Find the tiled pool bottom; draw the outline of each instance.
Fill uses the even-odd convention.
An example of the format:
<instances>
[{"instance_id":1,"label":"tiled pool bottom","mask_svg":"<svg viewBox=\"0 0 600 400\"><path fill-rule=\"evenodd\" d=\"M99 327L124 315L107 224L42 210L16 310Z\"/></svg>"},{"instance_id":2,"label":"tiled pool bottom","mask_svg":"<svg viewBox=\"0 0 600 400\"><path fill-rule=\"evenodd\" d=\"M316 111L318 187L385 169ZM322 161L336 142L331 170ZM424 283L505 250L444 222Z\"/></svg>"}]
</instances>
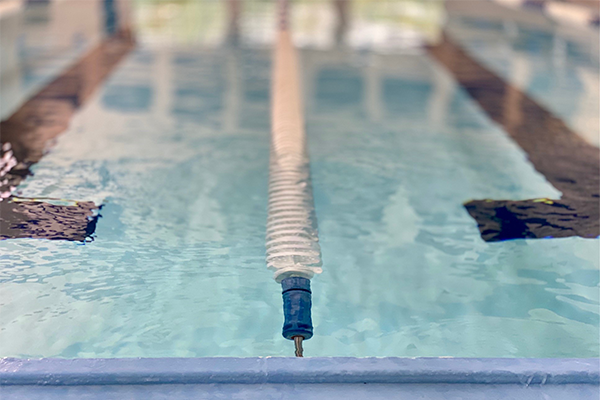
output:
<instances>
[{"instance_id":1,"label":"tiled pool bottom","mask_svg":"<svg viewBox=\"0 0 600 400\"><path fill-rule=\"evenodd\" d=\"M599 359L470 359L432 358L428 359L384 358L313 358L305 359L283 358L219 358L181 359L167 358L163 359L126 359L28 360L6 359L0 361L0 391L3 399L35 398L54 399L81 399L165 398L192 399L218 398L237 399L273 399L299 397L305 399L388 399L392 398L413 399L530 399L596 399L599 388Z\"/></svg>"}]
</instances>

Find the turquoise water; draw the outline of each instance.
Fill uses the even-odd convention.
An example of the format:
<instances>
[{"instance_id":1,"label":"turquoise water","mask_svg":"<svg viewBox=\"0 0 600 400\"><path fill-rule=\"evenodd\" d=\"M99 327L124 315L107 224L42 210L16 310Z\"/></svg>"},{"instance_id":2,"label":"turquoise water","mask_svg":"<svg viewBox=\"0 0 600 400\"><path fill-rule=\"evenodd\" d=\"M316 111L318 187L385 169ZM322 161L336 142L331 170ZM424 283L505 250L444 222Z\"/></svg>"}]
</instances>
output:
<instances>
[{"instance_id":1,"label":"turquoise water","mask_svg":"<svg viewBox=\"0 0 600 400\"><path fill-rule=\"evenodd\" d=\"M489 21L482 18L467 18L451 14L448 31L470 54L509 82L527 93L544 106L563 119L570 127L596 146L600 145L600 96L599 92L600 76L598 29L589 28L583 32L565 27L551 27L556 24L547 22L548 27L534 27L512 21Z\"/></svg>"},{"instance_id":2,"label":"turquoise water","mask_svg":"<svg viewBox=\"0 0 600 400\"><path fill-rule=\"evenodd\" d=\"M49 4L40 3L20 4L16 1L6 5L0 16L0 31L2 54L0 66L0 117L4 120L17 110L24 102L62 71L102 40L102 16L98 11L98 3L93 1L66 0Z\"/></svg>"},{"instance_id":3,"label":"turquoise water","mask_svg":"<svg viewBox=\"0 0 600 400\"><path fill-rule=\"evenodd\" d=\"M280 289L265 266L264 251L268 177L270 48L264 47L157 46L142 43L73 119L71 126L18 189L19 196L90 200L103 205L93 243L24 239L0 241L0 355L22 357L127 357L290 356L292 344L281 337L282 314ZM599 241L576 238L485 243L462 204L471 199L522 199L561 196L530 164L522 150L472 102L445 71L426 55L418 52L392 54L369 50L328 50L304 49L301 53L307 125L316 210L319 221L324 273L313 279L313 318L316 335L304 345L308 356L599 357Z\"/></svg>"},{"instance_id":4,"label":"turquoise water","mask_svg":"<svg viewBox=\"0 0 600 400\"><path fill-rule=\"evenodd\" d=\"M324 354L396 355L406 356L539 357L595 356L598 350L598 240L575 239L514 241L483 243L474 224L461 205L469 199L518 199L558 196L555 190L529 165L524 154L496 127L489 122L463 92L445 80L449 78L425 56L412 59L419 71L427 71L419 82L391 68L384 80L381 115L370 116L362 103L340 107L336 95L321 92L323 105L308 118L316 206L319 218L325 273L314 281L321 294L315 301L315 318L319 323L319 332L328 334ZM347 64L337 67L348 75L361 73Z\"/></svg>"}]
</instances>

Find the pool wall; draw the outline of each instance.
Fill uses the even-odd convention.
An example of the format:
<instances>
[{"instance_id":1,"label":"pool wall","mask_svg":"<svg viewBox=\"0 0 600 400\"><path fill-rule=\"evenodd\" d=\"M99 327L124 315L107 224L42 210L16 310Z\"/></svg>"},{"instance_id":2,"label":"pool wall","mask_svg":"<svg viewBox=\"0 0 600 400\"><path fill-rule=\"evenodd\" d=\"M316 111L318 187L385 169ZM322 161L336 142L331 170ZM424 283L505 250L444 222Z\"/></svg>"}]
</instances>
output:
<instances>
[{"instance_id":1,"label":"pool wall","mask_svg":"<svg viewBox=\"0 0 600 400\"><path fill-rule=\"evenodd\" d=\"M154 358L106 359L21 359L7 358L0 360L0 393L3 399L39 397L42 393L44 398L134 398L150 393L157 398L176 396L182 398L224 397L229 398L277 398L300 395L304 398L367 398L388 398L402 395L402 398L492 398L545 399L549 398L596 399L600 389L600 359L521 359L443 358L268 358Z\"/></svg>"}]
</instances>

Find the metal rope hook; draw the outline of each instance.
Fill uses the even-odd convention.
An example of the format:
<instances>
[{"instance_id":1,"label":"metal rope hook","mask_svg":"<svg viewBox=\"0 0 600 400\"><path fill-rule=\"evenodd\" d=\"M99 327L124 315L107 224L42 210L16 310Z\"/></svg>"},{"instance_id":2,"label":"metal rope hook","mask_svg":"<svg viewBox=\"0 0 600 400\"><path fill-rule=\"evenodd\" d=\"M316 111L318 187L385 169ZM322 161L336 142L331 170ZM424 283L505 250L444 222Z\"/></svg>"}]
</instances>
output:
<instances>
[{"instance_id":1,"label":"metal rope hook","mask_svg":"<svg viewBox=\"0 0 600 400\"><path fill-rule=\"evenodd\" d=\"M293 338L295 346L295 356L298 357L303 357L303 351L302 342L304 338L301 336L294 336Z\"/></svg>"}]
</instances>

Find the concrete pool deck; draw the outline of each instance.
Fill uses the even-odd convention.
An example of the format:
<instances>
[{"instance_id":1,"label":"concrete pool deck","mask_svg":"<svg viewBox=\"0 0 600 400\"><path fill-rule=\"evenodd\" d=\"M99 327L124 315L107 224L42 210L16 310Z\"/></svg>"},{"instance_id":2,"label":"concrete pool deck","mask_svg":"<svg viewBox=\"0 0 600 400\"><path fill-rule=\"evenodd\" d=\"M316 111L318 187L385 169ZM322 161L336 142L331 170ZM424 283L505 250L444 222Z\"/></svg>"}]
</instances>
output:
<instances>
[{"instance_id":1,"label":"concrete pool deck","mask_svg":"<svg viewBox=\"0 0 600 400\"><path fill-rule=\"evenodd\" d=\"M7 358L0 360L0 394L3 399L26 398L103 398L255 398L280 398L300 396L304 399L319 398L338 399L368 398L439 399L513 398L522 399L596 399L600 390L600 359L539 359L425 358L297 358L267 357L263 358L152 358L106 359L23 359Z\"/></svg>"}]
</instances>

